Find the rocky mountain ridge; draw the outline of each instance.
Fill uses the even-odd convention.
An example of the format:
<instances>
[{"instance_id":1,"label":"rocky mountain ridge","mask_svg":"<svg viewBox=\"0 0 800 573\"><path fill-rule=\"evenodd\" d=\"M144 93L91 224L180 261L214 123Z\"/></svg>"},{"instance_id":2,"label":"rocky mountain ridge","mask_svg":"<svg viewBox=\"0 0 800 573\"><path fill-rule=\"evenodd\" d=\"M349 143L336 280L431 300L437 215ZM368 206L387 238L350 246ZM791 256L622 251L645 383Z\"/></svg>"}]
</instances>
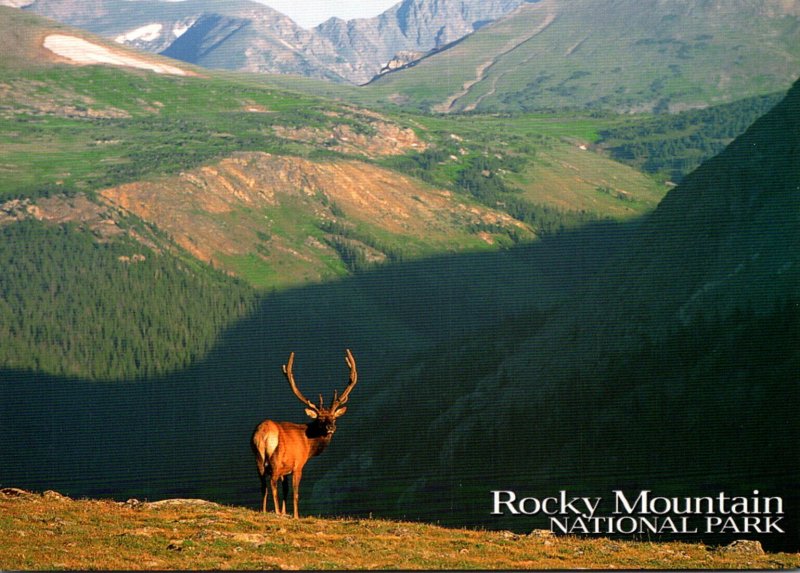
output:
<instances>
[{"instance_id":1,"label":"rocky mountain ridge","mask_svg":"<svg viewBox=\"0 0 800 573\"><path fill-rule=\"evenodd\" d=\"M348 21L332 18L311 30L303 29L285 15L263 4L246 0L186 0L182 2L168 2L161 0L92 0L88 2L76 2L72 0L36 0L32 2L5 0L0 4L17 6L70 25L83 28L126 45L154 52L206 67L265 73L293 74L359 84L367 83L397 56L407 58L409 53L423 54L457 40L490 22L511 12L529 0L444 0L404 0L379 16Z\"/></svg>"},{"instance_id":2,"label":"rocky mountain ridge","mask_svg":"<svg viewBox=\"0 0 800 573\"><path fill-rule=\"evenodd\" d=\"M446 1L424 0L404 0L377 17L347 21L332 18L316 27L314 31L331 42L335 48L338 57L345 61L337 69L338 73L359 84L367 83L385 67L390 66L392 61L399 59L407 63L433 50L439 49L468 35L487 24L512 12L530 0L455 0Z\"/></svg>"}]
</instances>

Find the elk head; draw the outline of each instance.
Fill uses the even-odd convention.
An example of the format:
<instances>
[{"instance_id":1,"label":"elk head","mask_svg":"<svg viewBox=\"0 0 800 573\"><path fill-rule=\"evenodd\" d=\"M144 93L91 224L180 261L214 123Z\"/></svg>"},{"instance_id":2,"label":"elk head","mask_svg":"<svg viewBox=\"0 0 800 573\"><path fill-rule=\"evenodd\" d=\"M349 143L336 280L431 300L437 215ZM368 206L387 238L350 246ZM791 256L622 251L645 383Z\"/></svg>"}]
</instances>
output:
<instances>
[{"instance_id":1,"label":"elk head","mask_svg":"<svg viewBox=\"0 0 800 573\"><path fill-rule=\"evenodd\" d=\"M357 382L357 373L355 361L350 350L347 348L345 360L350 370L349 384L340 396L335 389L332 402L329 407L325 407L322 395L320 394L318 404L313 403L301 393L296 384L292 370L294 359L294 352L290 353L288 361L283 367L283 371L295 396L306 406L305 413L315 421L310 427L317 431L321 437L332 437L336 429L336 420L348 410L345 405L353 388Z\"/></svg>"}]
</instances>

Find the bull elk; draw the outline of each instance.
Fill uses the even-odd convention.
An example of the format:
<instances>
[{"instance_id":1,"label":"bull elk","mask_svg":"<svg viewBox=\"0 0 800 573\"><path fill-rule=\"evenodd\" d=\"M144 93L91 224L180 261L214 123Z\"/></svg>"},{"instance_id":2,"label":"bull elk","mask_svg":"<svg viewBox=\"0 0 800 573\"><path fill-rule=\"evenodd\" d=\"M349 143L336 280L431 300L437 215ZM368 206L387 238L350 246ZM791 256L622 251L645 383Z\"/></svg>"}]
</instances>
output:
<instances>
[{"instance_id":1,"label":"bull elk","mask_svg":"<svg viewBox=\"0 0 800 573\"><path fill-rule=\"evenodd\" d=\"M292 474L293 507L294 517L298 518L299 487L304 466L310 458L321 454L330 442L336 429L336 420L347 411L345 404L357 380L356 362L348 348L345 359L350 371L348 387L339 396L335 390L331 407L324 407L321 394L318 406L305 397L297 387L292 370L294 359L294 352L290 353L287 364L283 365L283 371L295 396L306 406L305 413L312 419L308 423L302 424L264 420L255 428L251 441L251 446L255 455L257 468L261 482L262 504L262 512L267 512L267 486L269 485L276 513L280 515L286 513L286 500L288 496L288 475ZM282 480L283 502L279 506L277 483Z\"/></svg>"}]
</instances>

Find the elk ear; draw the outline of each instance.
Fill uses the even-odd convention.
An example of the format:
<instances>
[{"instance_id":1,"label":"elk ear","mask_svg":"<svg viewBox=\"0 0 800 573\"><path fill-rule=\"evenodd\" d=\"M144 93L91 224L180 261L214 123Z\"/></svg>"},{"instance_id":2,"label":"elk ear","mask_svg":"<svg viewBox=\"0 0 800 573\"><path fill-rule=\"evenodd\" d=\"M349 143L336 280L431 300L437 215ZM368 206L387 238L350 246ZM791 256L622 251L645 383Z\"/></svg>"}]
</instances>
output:
<instances>
[{"instance_id":1,"label":"elk ear","mask_svg":"<svg viewBox=\"0 0 800 573\"><path fill-rule=\"evenodd\" d=\"M317 412L315 410L308 408L306 410L305 408L305 413L310 417L314 419L316 419L318 416Z\"/></svg>"},{"instance_id":2,"label":"elk ear","mask_svg":"<svg viewBox=\"0 0 800 573\"><path fill-rule=\"evenodd\" d=\"M334 412L334 418L338 418L339 417L345 413L347 409L347 407L341 407Z\"/></svg>"}]
</instances>

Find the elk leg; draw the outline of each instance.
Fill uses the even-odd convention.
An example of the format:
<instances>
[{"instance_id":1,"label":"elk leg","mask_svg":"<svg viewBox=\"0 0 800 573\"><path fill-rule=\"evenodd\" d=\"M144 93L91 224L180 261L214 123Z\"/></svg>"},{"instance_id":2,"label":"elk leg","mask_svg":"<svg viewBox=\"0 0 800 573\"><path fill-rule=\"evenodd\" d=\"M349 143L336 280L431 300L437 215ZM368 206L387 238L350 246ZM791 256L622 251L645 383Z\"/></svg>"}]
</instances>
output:
<instances>
[{"instance_id":1,"label":"elk leg","mask_svg":"<svg viewBox=\"0 0 800 573\"><path fill-rule=\"evenodd\" d=\"M260 455L258 451L256 451L256 455L257 469L261 485L262 503L262 512L266 513L267 497L267 478L266 474L267 470L267 462Z\"/></svg>"},{"instance_id":2,"label":"elk leg","mask_svg":"<svg viewBox=\"0 0 800 573\"><path fill-rule=\"evenodd\" d=\"M302 474L301 470L295 470L293 474L293 482L292 486L293 494L293 510L295 519L299 518L299 513L298 509L299 503L299 485L301 480Z\"/></svg>"},{"instance_id":3,"label":"elk leg","mask_svg":"<svg viewBox=\"0 0 800 573\"><path fill-rule=\"evenodd\" d=\"M279 503L278 496L277 482L279 478L273 474L270 478L270 487L271 491L276 514L281 515L281 507Z\"/></svg>"},{"instance_id":4,"label":"elk leg","mask_svg":"<svg viewBox=\"0 0 800 573\"><path fill-rule=\"evenodd\" d=\"M268 484L266 476L264 472L260 472L261 487L262 499L262 513L267 513L267 486Z\"/></svg>"},{"instance_id":5,"label":"elk leg","mask_svg":"<svg viewBox=\"0 0 800 573\"><path fill-rule=\"evenodd\" d=\"M283 497L282 508L282 512L285 516L286 512L286 502L288 498L289 488L289 483L288 478L284 475L282 486Z\"/></svg>"}]
</instances>

